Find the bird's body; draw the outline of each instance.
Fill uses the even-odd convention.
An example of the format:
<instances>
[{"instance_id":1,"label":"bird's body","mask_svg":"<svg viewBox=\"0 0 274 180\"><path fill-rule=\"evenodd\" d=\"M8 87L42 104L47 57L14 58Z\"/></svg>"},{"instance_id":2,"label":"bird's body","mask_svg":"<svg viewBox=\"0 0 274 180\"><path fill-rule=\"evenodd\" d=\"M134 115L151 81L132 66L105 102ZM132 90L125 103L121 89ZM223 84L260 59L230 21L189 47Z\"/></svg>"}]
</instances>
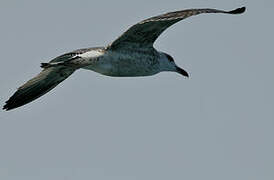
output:
<instances>
[{"instance_id":1,"label":"bird's body","mask_svg":"<svg viewBox=\"0 0 274 180\"><path fill-rule=\"evenodd\" d=\"M156 74L163 71L172 71L188 77L188 73L184 70L176 65L172 57L164 52L157 51L152 45L155 41L165 29L185 18L202 13L214 13L239 14L245 12L245 7L230 11L226 11L214 9L191 9L173 12L168 13L150 18L140 22L131 27L113 42L106 47L88 48L76 50L57 57L52 60L48 63L42 63L41 67L43 68L42 72L19 88L11 98L6 103L3 108L7 110L13 109L28 103L38 98L52 89L78 69L85 69L94 71L104 75L118 77L127 77L148 76Z\"/></svg>"},{"instance_id":2,"label":"bird's body","mask_svg":"<svg viewBox=\"0 0 274 180\"><path fill-rule=\"evenodd\" d=\"M94 71L104 75L118 77L127 77L146 76L153 75L160 72L159 54L156 50L152 49L146 49L130 50L118 52L116 51L108 51L103 48L98 50L93 50L87 53L100 55L96 58L91 56L89 65L83 67L83 69L93 70Z\"/></svg>"}]
</instances>

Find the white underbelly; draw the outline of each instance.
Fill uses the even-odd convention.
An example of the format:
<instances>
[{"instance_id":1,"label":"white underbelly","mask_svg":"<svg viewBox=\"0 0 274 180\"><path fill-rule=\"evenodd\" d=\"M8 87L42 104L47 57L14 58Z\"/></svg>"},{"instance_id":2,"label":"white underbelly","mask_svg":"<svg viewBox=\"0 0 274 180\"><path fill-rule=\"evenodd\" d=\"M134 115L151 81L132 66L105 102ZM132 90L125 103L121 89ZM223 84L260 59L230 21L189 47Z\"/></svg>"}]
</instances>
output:
<instances>
[{"instance_id":1,"label":"white underbelly","mask_svg":"<svg viewBox=\"0 0 274 180\"><path fill-rule=\"evenodd\" d=\"M158 71L156 67L152 65L148 64L138 63L132 63L127 62L123 63L107 63L94 65L90 65L82 68L84 69L91 70L99 73L105 75L109 76L124 77L144 76L148 76L153 75L158 73Z\"/></svg>"},{"instance_id":2,"label":"white underbelly","mask_svg":"<svg viewBox=\"0 0 274 180\"><path fill-rule=\"evenodd\" d=\"M139 54L133 53L129 55L130 54L123 54L111 53L107 55L106 55L95 63L85 67L82 68L90 70L109 76L129 77L138 76L146 76L153 75L159 72L159 64L155 57L148 53L149 54Z\"/></svg>"}]
</instances>

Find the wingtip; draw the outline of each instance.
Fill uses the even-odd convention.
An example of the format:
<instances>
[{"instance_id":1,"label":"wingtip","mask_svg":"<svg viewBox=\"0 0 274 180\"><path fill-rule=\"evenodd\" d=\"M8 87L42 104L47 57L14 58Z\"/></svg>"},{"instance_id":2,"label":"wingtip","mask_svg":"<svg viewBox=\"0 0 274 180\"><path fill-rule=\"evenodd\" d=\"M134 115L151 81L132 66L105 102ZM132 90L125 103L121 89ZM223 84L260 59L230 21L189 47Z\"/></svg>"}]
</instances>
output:
<instances>
[{"instance_id":1,"label":"wingtip","mask_svg":"<svg viewBox=\"0 0 274 180\"><path fill-rule=\"evenodd\" d=\"M240 7L242 8L238 8L234 10L227 12L230 14L241 14L245 12L246 11L246 7Z\"/></svg>"},{"instance_id":2,"label":"wingtip","mask_svg":"<svg viewBox=\"0 0 274 180\"><path fill-rule=\"evenodd\" d=\"M10 109L8 107L6 103L2 108L2 110L7 111Z\"/></svg>"},{"instance_id":3,"label":"wingtip","mask_svg":"<svg viewBox=\"0 0 274 180\"><path fill-rule=\"evenodd\" d=\"M13 106L8 102L10 101L6 101L4 107L3 105L2 110L8 111L14 108L15 107L11 107Z\"/></svg>"}]
</instances>

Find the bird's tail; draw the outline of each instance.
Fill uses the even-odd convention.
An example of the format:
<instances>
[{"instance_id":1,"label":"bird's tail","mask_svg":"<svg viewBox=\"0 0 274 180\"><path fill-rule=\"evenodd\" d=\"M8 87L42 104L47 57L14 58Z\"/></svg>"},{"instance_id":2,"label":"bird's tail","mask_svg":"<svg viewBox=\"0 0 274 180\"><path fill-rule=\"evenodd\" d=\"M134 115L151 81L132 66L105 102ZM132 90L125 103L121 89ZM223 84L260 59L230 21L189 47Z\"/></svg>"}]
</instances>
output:
<instances>
[{"instance_id":1,"label":"bird's tail","mask_svg":"<svg viewBox=\"0 0 274 180\"><path fill-rule=\"evenodd\" d=\"M28 103L38 98L48 92L55 87L61 82L70 76L75 70L76 69L68 67L62 66L55 66L53 67L48 67L44 69L36 76L30 80L20 87L18 89L9 99L4 106L3 109L8 110L10 110L19 107Z\"/></svg>"},{"instance_id":2,"label":"bird's tail","mask_svg":"<svg viewBox=\"0 0 274 180\"><path fill-rule=\"evenodd\" d=\"M45 63L41 63L41 67L40 65L41 68L46 68L59 66L64 65L65 67L66 63L67 62L60 61L62 62L55 62Z\"/></svg>"}]
</instances>

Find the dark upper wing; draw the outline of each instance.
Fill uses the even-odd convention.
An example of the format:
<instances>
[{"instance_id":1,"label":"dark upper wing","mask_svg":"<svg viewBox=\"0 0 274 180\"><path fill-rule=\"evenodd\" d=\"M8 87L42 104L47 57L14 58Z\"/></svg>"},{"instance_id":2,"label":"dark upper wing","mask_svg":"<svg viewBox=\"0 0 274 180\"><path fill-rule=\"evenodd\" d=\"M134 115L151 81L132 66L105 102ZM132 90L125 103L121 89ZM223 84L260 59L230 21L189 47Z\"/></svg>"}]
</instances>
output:
<instances>
[{"instance_id":1,"label":"dark upper wing","mask_svg":"<svg viewBox=\"0 0 274 180\"><path fill-rule=\"evenodd\" d=\"M197 15L203 13L217 13L236 14L240 14L244 12L246 7L242 7L231 11L226 11L214 9L191 9L179 11L171 12L150 18L142 21L137 24L136 24L131 27L117 39L108 46L108 49L113 49L122 48L128 45L140 47L152 47L154 42L162 32L166 30L167 28L181 20L182 20L191 16Z\"/></svg>"}]
</instances>

